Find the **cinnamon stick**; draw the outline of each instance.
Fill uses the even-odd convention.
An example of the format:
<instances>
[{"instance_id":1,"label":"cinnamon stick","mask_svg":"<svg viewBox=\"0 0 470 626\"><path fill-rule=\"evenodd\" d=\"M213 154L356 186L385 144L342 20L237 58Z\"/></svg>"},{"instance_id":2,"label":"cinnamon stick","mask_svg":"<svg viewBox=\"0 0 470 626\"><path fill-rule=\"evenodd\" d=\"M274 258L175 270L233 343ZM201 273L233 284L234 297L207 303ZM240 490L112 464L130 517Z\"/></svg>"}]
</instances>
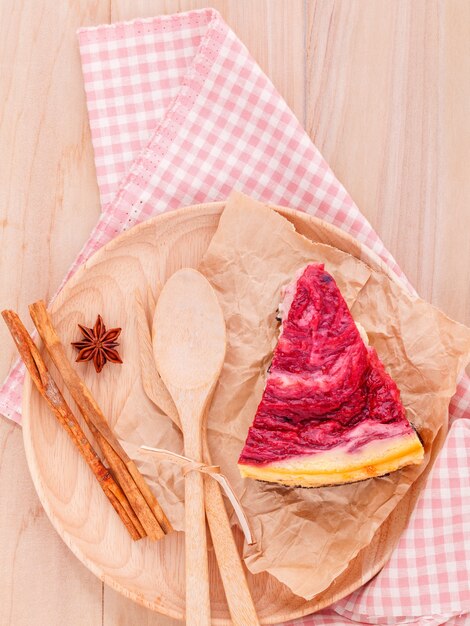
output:
<instances>
[{"instance_id":1,"label":"cinnamon stick","mask_svg":"<svg viewBox=\"0 0 470 626\"><path fill-rule=\"evenodd\" d=\"M61 375L67 388L72 396L116 477L147 534L152 539L159 539L172 530L171 525L160 505L133 461L127 454L114 434L111 430L105 417L88 388L75 371L67 357L64 347L54 327L44 301L39 301L29 306L30 314L36 327L51 358Z\"/></svg>"},{"instance_id":2,"label":"cinnamon stick","mask_svg":"<svg viewBox=\"0 0 470 626\"><path fill-rule=\"evenodd\" d=\"M108 499L123 522L132 538L137 540L145 536L145 531L130 506L122 490L111 475L109 471L102 463L65 400L48 370L35 344L15 311L5 310L2 315L16 345L21 357L27 368L36 387L51 409L59 422L72 440L75 446L90 468Z\"/></svg>"}]
</instances>

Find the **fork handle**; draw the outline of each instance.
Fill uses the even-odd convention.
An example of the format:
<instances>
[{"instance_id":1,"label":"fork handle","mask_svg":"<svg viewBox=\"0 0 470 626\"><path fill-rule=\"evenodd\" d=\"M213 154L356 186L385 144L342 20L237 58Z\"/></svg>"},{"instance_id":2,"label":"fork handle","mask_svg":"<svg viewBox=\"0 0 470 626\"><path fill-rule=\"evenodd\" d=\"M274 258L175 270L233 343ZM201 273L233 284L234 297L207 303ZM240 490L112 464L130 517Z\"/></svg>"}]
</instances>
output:
<instances>
[{"instance_id":1,"label":"fork handle","mask_svg":"<svg viewBox=\"0 0 470 626\"><path fill-rule=\"evenodd\" d=\"M246 578L241 559L232 531L219 484L207 475L204 479L204 489L206 505L206 512L217 561L223 584L233 626L259 626L259 621Z\"/></svg>"}]
</instances>

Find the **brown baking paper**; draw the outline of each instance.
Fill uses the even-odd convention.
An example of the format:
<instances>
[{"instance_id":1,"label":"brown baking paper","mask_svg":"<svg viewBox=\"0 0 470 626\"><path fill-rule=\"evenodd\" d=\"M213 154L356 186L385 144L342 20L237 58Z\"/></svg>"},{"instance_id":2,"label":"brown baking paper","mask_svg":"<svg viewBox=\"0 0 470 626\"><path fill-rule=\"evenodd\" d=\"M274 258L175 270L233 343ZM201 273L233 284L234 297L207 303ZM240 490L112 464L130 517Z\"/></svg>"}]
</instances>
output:
<instances>
[{"instance_id":1,"label":"brown baking paper","mask_svg":"<svg viewBox=\"0 0 470 626\"><path fill-rule=\"evenodd\" d=\"M297 233L288 221L269 208L235 192L230 198L200 268L216 290L227 324L227 350L225 363L208 416L208 434L212 460L229 479L247 514L257 543L244 548L245 563L253 573L267 571L284 583L297 595L310 599L329 586L361 549L368 545L374 534L433 457L433 442L439 430L446 427L449 401L455 390L458 374L468 360L470 352L470 329L451 320L431 305L407 294L383 273L373 270L349 254L321 243L313 243ZM263 391L266 372L278 335L278 325L275 319L281 287L290 281L296 270L310 262L322 262L335 279L357 321L362 324L388 371L397 383L409 417L422 437L426 453L424 462L386 476L348 485L314 489L288 488L241 478L237 468L237 460ZM176 528L183 527L183 484L173 467L160 467L159 483L153 482L158 497ZM143 442L182 452L181 436L162 414L152 418L152 439ZM143 460L134 445L129 452ZM129 432L120 434L128 441L133 439Z\"/></svg>"}]
</instances>

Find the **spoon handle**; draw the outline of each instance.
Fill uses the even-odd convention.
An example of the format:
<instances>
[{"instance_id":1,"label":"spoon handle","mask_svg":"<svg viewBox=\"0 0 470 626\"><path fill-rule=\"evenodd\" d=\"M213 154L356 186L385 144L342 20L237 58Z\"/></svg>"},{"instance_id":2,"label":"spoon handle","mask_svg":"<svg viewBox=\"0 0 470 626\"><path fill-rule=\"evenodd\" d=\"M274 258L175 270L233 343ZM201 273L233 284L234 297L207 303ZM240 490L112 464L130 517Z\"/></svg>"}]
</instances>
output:
<instances>
[{"instance_id":1,"label":"spoon handle","mask_svg":"<svg viewBox=\"0 0 470 626\"><path fill-rule=\"evenodd\" d=\"M211 622L209 578L203 477L199 471L189 471L185 478L185 564L186 586L186 626L210 626ZM188 457L198 461L202 460L202 418L204 406L201 399L192 396L192 402L181 402L180 416L184 429L184 445L185 453Z\"/></svg>"},{"instance_id":2,"label":"spoon handle","mask_svg":"<svg viewBox=\"0 0 470 626\"><path fill-rule=\"evenodd\" d=\"M197 470L187 473L185 480L185 530L186 580L186 626L210 626L210 597L205 513L203 491L203 477Z\"/></svg>"}]
</instances>

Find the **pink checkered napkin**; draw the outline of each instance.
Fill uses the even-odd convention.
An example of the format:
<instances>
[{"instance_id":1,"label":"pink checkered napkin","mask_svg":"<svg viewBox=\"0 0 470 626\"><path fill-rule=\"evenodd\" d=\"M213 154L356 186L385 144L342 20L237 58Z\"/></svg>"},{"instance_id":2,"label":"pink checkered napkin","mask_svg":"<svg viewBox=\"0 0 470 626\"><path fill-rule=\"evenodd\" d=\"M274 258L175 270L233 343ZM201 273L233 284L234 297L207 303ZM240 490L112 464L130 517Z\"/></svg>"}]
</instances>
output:
<instances>
[{"instance_id":1,"label":"pink checkered napkin","mask_svg":"<svg viewBox=\"0 0 470 626\"><path fill-rule=\"evenodd\" d=\"M95 251L119 233L153 215L185 205L225 199L234 187L259 199L304 210L343 228L375 251L400 277L404 276L372 228L358 210L277 91L215 10L205 10L80 30L79 41L103 214L66 278ZM468 618L456 616L470 610L470 526L465 521L468 514L470 462L470 422L456 420L409 527L389 564L371 583L328 610L296 622L303 625L373 623L434 625L446 623L462 626ZM0 411L19 422L23 368L15 367L0 392ZM470 416L470 386L466 378L459 386L450 410L453 418Z\"/></svg>"}]
</instances>

